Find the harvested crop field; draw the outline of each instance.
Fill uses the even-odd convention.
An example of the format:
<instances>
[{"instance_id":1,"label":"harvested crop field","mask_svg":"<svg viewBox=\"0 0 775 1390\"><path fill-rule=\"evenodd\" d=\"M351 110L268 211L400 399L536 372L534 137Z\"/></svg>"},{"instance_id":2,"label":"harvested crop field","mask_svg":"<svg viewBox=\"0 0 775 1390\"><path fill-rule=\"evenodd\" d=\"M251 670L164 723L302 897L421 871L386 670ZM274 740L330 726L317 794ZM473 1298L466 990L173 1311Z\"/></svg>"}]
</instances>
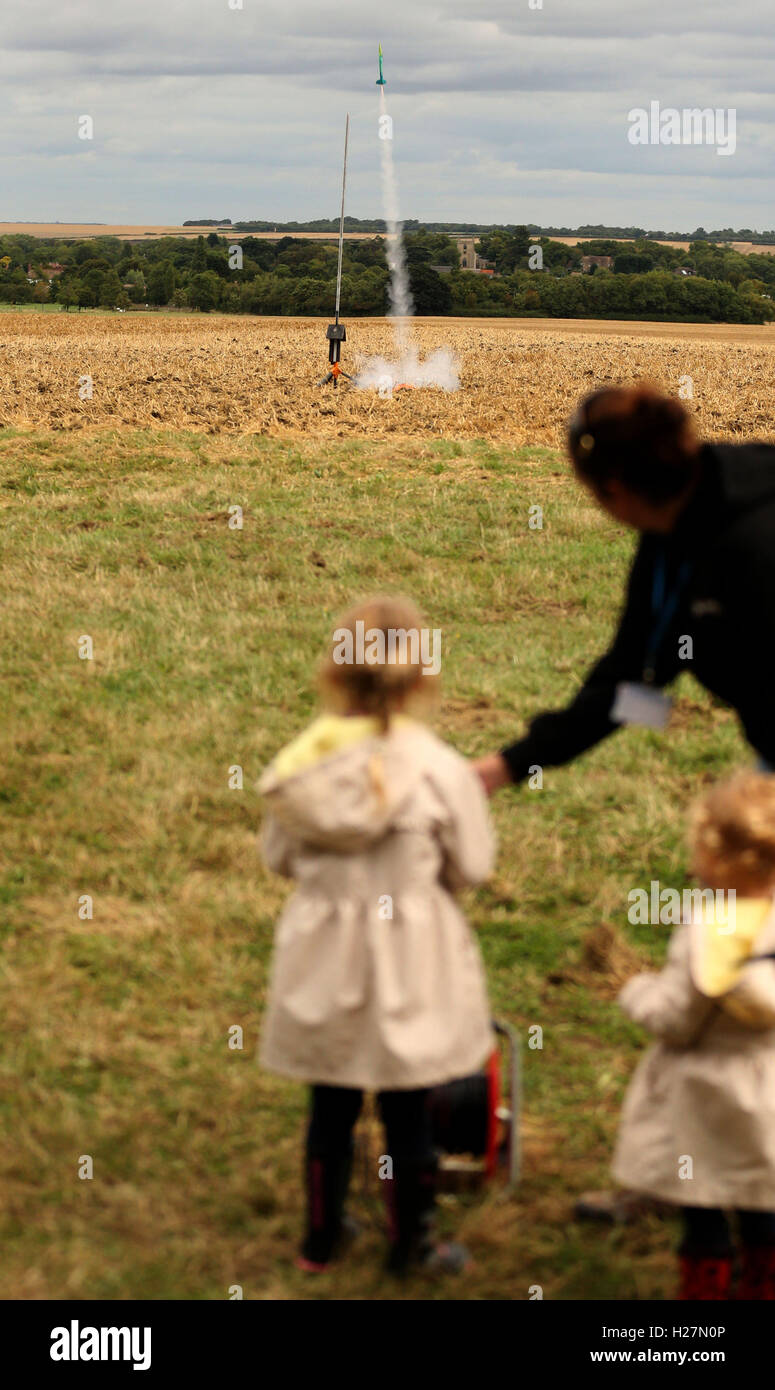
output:
<instances>
[{"instance_id":1,"label":"harvested crop field","mask_svg":"<svg viewBox=\"0 0 775 1390\"><path fill-rule=\"evenodd\" d=\"M689 377L700 428L709 436L752 435L775 439L771 404L775 387L775 326L702 325L542 320L429 319L414 321L413 334L422 355L444 346L453 348L460 361L461 389L454 393L428 388L396 392L391 399L350 387L318 389L316 382L327 370L326 321L191 315L119 315L4 313L0 316L0 368L4 385L0 408L0 425L63 430L136 426L184 428L202 432L344 439L418 436L492 439L515 444L560 445L567 417L580 394L601 385L649 378L675 394ZM341 362L347 371L372 354L394 357L391 325L384 320L351 320ZM80 399L87 377L91 379L91 398Z\"/></svg>"}]
</instances>

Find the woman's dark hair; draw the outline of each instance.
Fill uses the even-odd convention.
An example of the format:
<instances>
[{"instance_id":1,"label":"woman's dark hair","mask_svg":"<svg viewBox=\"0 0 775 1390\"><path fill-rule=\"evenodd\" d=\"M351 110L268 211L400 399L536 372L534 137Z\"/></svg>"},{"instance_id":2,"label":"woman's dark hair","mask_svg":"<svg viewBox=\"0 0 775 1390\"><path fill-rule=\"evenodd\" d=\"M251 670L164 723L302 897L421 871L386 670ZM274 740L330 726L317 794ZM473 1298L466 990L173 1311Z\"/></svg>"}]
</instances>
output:
<instances>
[{"instance_id":1,"label":"woman's dark hair","mask_svg":"<svg viewBox=\"0 0 775 1390\"><path fill-rule=\"evenodd\" d=\"M631 387L604 388L583 399L570 424L568 435L569 452L578 476L596 491L605 495L609 483L614 480L633 493L656 505L669 501L681 494L697 475L699 443L690 416L681 402L648 385Z\"/></svg>"}]
</instances>

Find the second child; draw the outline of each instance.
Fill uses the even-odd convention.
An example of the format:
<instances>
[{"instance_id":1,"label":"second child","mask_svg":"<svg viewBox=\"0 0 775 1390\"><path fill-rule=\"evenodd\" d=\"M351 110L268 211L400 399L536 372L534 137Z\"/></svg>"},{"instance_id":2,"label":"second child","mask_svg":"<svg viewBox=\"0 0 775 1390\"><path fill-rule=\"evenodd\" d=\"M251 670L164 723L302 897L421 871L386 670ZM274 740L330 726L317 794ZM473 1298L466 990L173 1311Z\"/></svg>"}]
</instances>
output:
<instances>
[{"instance_id":1,"label":"second child","mask_svg":"<svg viewBox=\"0 0 775 1390\"><path fill-rule=\"evenodd\" d=\"M695 874L708 890L703 907L674 932L663 971L640 974L628 982L619 998L624 1011L657 1039L637 1069L625 1101L612 1171L624 1186L681 1207L684 1229L680 1252L680 1299L724 1300L731 1295L735 1241L728 1214L734 1211L740 1259L739 1299L775 1300L775 777L746 771L718 785L700 799L693 814L691 841Z\"/></svg>"}]
</instances>

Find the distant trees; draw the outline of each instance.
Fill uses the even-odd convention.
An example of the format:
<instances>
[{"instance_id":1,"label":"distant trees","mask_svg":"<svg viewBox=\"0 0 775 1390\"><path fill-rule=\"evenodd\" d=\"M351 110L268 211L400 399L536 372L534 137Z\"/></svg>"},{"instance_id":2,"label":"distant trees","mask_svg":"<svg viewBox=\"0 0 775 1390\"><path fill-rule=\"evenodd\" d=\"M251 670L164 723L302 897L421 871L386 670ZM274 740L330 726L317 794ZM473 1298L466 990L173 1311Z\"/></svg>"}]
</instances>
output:
<instances>
[{"instance_id":1,"label":"distant trees","mask_svg":"<svg viewBox=\"0 0 775 1390\"><path fill-rule=\"evenodd\" d=\"M420 264L458 266L459 258L456 244L445 234L421 232L407 234L404 241L407 264L410 266Z\"/></svg>"},{"instance_id":2,"label":"distant trees","mask_svg":"<svg viewBox=\"0 0 775 1390\"><path fill-rule=\"evenodd\" d=\"M205 271L200 273L193 275L189 291L189 302L191 307L202 312L209 312L217 307L219 294L219 279L213 272Z\"/></svg>"},{"instance_id":3,"label":"distant trees","mask_svg":"<svg viewBox=\"0 0 775 1390\"><path fill-rule=\"evenodd\" d=\"M32 298L32 287L28 282L25 272L20 266L9 268L3 279L3 294L7 301L13 304L30 302Z\"/></svg>"},{"instance_id":4,"label":"distant trees","mask_svg":"<svg viewBox=\"0 0 775 1390\"><path fill-rule=\"evenodd\" d=\"M531 238L526 226L520 226L511 231L496 230L479 238L479 254L485 259L494 261L499 273L508 273L515 270L521 263L527 259Z\"/></svg>"},{"instance_id":5,"label":"distant trees","mask_svg":"<svg viewBox=\"0 0 775 1390\"><path fill-rule=\"evenodd\" d=\"M416 313L430 315L443 315L449 313L452 302L452 294L449 286L443 278L427 264L420 263L411 266L409 271L410 287Z\"/></svg>"},{"instance_id":6,"label":"distant trees","mask_svg":"<svg viewBox=\"0 0 775 1390\"><path fill-rule=\"evenodd\" d=\"M125 295L121 282L115 269L111 269L103 274L99 289L99 303L101 307L116 308L122 295Z\"/></svg>"},{"instance_id":7,"label":"distant trees","mask_svg":"<svg viewBox=\"0 0 775 1390\"><path fill-rule=\"evenodd\" d=\"M635 274L646 273L654 268L654 258L648 255L630 252L617 255L614 260L614 272L618 274Z\"/></svg>"},{"instance_id":8,"label":"distant trees","mask_svg":"<svg viewBox=\"0 0 775 1390\"><path fill-rule=\"evenodd\" d=\"M145 277L142 270L138 268L131 268L125 272L124 281L129 287L127 293L131 303L139 304L147 302L147 287Z\"/></svg>"},{"instance_id":9,"label":"distant trees","mask_svg":"<svg viewBox=\"0 0 775 1390\"><path fill-rule=\"evenodd\" d=\"M460 315L530 315L556 317L668 319L708 322L761 322L775 318L773 304L755 290L742 294L732 284L695 277L680 278L660 270L635 275L615 274L603 271L595 275L564 275L518 270L512 276L490 278L458 271L448 278L452 299L451 312Z\"/></svg>"},{"instance_id":10,"label":"distant trees","mask_svg":"<svg viewBox=\"0 0 775 1390\"><path fill-rule=\"evenodd\" d=\"M404 246L417 313L498 316L540 315L558 317L685 319L697 321L765 322L775 319L775 257L765 254L745 255L698 235L687 248L660 245L642 236L627 242L600 235L572 247L519 227L482 230L478 250L495 264L495 275L478 275L459 268L457 247L444 230L409 223ZM115 237L100 236L77 243L19 235L0 237L0 300L16 303L58 302L62 309L121 308L142 305L224 313L331 316L334 308L337 244L285 236L272 243L232 229L226 236L169 237L146 243L122 243ZM384 239L370 237L344 245L342 303L343 315L380 315L386 312L388 274ZM613 255L615 272L576 273L585 254ZM37 266L38 284L28 284L27 265ZM541 263L529 255L530 245L541 245ZM688 265L695 273L684 278L672 272ZM229 255L239 245L241 257ZM591 235L608 230L589 228Z\"/></svg>"},{"instance_id":11,"label":"distant trees","mask_svg":"<svg viewBox=\"0 0 775 1390\"><path fill-rule=\"evenodd\" d=\"M74 282L70 281L62 285L57 294L56 298L66 313L77 301L77 294Z\"/></svg>"},{"instance_id":12,"label":"distant trees","mask_svg":"<svg viewBox=\"0 0 775 1390\"><path fill-rule=\"evenodd\" d=\"M204 238L200 235L197 239L192 262L191 263L191 270L193 274L198 274L206 270L207 266L207 258Z\"/></svg>"},{"instance_id":13,"label":"distant trees","mask_svg":"<svg viewBox=\"0 0 775 1390\"><path fill-rule=\"evenodd\" d=\"M97 303L97 294L92 286L88 283L79 281L77 284L77 301L79 309L96 307Z\"/></svg>"},{"instance_id":14,"label":"distant trees","mask_svg":"<svg viewBox=\"0 0 775 1390\"><path fill-rule=\"evenodd\" d=\"M157 305L165 305L171 302L176 286L176 275L175 268L170 260L166 259L153 264L147 278L147 302Z\"/></svg>"}]
</instances>

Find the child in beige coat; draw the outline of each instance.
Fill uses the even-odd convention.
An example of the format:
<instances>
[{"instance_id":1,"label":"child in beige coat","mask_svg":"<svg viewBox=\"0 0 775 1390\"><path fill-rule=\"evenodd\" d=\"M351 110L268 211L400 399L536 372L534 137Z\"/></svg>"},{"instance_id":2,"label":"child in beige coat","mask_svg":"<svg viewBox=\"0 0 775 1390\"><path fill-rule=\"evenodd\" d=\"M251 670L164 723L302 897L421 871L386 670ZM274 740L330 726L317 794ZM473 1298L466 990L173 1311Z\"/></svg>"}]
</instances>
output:
<instances>
[{"instance_id":1,"label":"child in beige coat","mask_svg":"<svg viewBox=\"0 0 775 1390\"><path fill-rule=\"evenodd\" d=\"M660 974L641 974L628 982L619 999L626 1013L658 1039L638 1067L625 1101L612 1172L623 1185L683 1208L680 1299L726 1299L731 1291L734 1251L726 1212L736 1211L741 1247L740 1298L775 1300L775 777L745 772L717 786L698 802L693 816L692 843L695 872L710 892L672 936L666 965Z\"/></svg>"},{"instance_id":2,"label":"child in beige coat","mask_svg":"<svg viewBox=\"0 0 775 1390\"><path fill-rule=\"evenodd\" d=\"M469 763L405 713L411 700L429 691L434 679L420 640L421 618L404 600L377 599L357 607L339 623L322 675L325 695L336 711L323 715L277 756L258 784L268 806L263 842L269 867L297 882L278 926L261 1058L266 1068L312 1085L306 1152L307 1228L298 1264L311 1272L325 1268L340 1244L344 1201L351 1167L352 1134L365 1090L376 1091L394 1177L386 1179L390 1225L389 1268L399 1273L413 1263L457 1269L466 1262L462 1246L434 1246L430 1236L436 1165L428 1101L430 1088L480 1069L494 1048L480 951L454 897L458 889L485 880L492 867L494 847L485 796Z\"/></svg>"}]
</instances>

